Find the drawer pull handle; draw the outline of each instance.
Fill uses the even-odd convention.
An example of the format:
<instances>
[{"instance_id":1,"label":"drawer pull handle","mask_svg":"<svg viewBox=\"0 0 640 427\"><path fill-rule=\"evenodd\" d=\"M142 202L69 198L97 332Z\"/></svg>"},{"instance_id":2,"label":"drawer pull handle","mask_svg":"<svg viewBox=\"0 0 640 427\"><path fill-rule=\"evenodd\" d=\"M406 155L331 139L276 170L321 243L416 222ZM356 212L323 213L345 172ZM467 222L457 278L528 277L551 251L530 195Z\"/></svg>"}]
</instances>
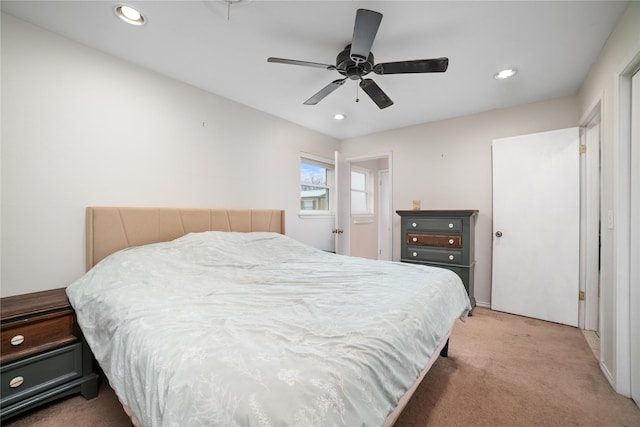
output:
<instances>
[{"instance_id":1,"label":"drawer pull handle","mask_svg":"<svg viewBox=\"0 0 640 427\"><path fill-rule=\"evenodd\" d=\"M16 346L21 345L24 341L25 339L23 335L17 335L13 337L12 337L10 341L10 342L12 346Z\"/></svg>"},{"instance_id":2,"label":"drawer pull handle","mask_svg":"<svg viewBox=\"0 0 640 427\"><path fill-rule=\"evenodd\" d=\"M24 383L24 378L21 376L17 376L10 381L9 386L12 388L16 388L20 386Z\"/></svg>"},{"instance_id":3,"label":"drawer pull handle","mask_svg":"<svg viewBox=\"0 0 640 427\"><path fill-rule=\"evenodd\" d=\"M413 252L412 255L414 257L418 256L417 255L417 252Z\"/></svg>"},{"instance_id":4,"label":"drawer pull handle","mask_svg":"<svg viewBox=\"0 0 640 427\"><path fill-rule=\"evenodd\" d=\"M449 239L449 244L454 244L454 240L453 239Z\"/></svg>"},{"instance_id":5,"label":"drawer pull handle","mask_svg":"<svg viewBox=\"0 0 640 427\"><path fill-rule=\"evenodd\" d=\"M448 227L449 225L449 228L453 228L454 226L454 224L453 223L449 223Z\"/></svg>"},{"instance_id":6,"label":"drawer pull handle","mask_svg":"<svg viewBox=\"0 0 640 427\"><path fill-rule=\"evenodd\" d=\"M417 227L417 225L414 221L414 223L412 223L412 227L415 227L413 228Z\"/></svg>"},{"instance_id":7,"label":"drawer pull handle","mask_svg":"<svg viewBox=\"0 0 640 427\"><path fill-rule=\"evenodd\" d=\"M418 238L417 240L417 237L413 237L412 241L415 242L417 242Z\"/></svg>"},{"instance_id":8,"label":"drawer pull handle","mask_svg":"<svg viewBox=\"0 0 640 427\"><path fill-rule=\"evenodd\" d=\"M448 259L449 257L449 260L454 260L454 255L449 255Z\"/></svg>"}]
</instances>

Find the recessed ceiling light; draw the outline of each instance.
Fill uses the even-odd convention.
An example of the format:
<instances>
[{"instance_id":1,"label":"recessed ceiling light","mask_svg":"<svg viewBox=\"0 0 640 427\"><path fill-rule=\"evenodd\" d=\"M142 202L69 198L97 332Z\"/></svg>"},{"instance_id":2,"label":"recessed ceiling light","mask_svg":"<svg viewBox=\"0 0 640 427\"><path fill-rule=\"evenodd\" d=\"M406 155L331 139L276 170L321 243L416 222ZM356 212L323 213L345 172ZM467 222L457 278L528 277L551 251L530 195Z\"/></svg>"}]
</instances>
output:
<instances>
[{"instance_id":1,"label":"recessed ceiling light","mask_svg":"<svg viewBox=\"0 0 640 427\"><path fill-rule=\"evenodd\" d=\"M499 79L497 80L506 79L512 77L517 74L517 69L513 68L514 69L505 69L500 71L494 75L494 79Z\"/></svg>"},{"instance_id":2,"label":"recessed ceiling light","mask_svg":"<svg viewBox=\"0 0 640 427\"><path fill-rule=\"evenodd\" d=\"M343 114L340 113L336 114L332 117L336 120L341 120L345 119L346 116Z\"/></svg>"},{"instance_id":3,"label":"recessed ceiling light","mask_svg":"<svg viewBox=\"0 0 640 427\"><path fill-rule=\"evenodd\" d=\"M116 15L124 21L132 25L140 26L145 24L145 19L143 15L138 11L132 7L125 5L117 5L115 8Z\"/></svg>"}]
</instances>

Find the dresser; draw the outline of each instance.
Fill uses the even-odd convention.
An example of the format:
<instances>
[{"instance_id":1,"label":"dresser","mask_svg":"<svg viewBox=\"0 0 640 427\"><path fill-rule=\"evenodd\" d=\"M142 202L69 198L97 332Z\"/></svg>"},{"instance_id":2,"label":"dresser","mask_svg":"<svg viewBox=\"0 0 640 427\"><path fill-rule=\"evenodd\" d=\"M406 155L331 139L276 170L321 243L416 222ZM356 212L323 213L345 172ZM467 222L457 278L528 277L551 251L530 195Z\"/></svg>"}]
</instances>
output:
<instances>
[{"instance_id":1,"label":"dresser","mask_svg":"<svg viewBox=\"0 0 640 427\"><path fill-rule=\"evenodd\" d=\"M399 210L395 212L401 217L401 261L445 268L454 271L462 280L471 301L472 307L476 304L474 293L474 269L475 265L474 246L475 224L478 212L477 210Z\"/></svg>"},{"instance_id":2,"label":"dresser","mask_svg":"<svg viewBox=\"0 0 640 427\"><path fill-rule=\"evenodd\" d=\"M67 395L81 393L87 400L96 397L98 390L98 376L94 370L93 358L76 322L75 314L67 298L64 288L8 297L0 299L0 380L1 384L0 411L1 421L35 407Z\"/></svg>"}]
</instances>

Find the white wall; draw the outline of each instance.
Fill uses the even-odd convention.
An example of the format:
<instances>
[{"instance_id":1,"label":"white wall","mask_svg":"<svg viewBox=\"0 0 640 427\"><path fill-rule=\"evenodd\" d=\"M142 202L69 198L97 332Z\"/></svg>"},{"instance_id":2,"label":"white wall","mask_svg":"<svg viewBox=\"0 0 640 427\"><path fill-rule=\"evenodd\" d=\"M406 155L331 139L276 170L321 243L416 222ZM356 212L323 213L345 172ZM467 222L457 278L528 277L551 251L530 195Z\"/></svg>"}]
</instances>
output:
<instances>
[{"instance_id":1,"label":"white wall","mask_svg":"<svg viewBox=\"0 0 640 427\"><path fill-rule=\"evenodd\" d=\"M601 314L600 332L601 362L604 371L616 390L628 395L629 379L626 374L629 370L630 363L628 354L620 354L628 351L629 339L629 321L628 314L629 286L640 286L640 283L623 283L617 279L629 274L620 270L620 258L625 256L625 251L616 248L618 238L629 237L617 235L620 218L624 218L625 213L620 211L618 202L625 198L628 204L628 195L620 194L616 195L620 187L619 169L630 159L626 153L620 156L617 147L620 129L618 129L617 76L630 61L640 53L640 2L630 2L623 16L608 40L595 63L591 68L579 92L579 113L582 118L586 117L597 102L601 102L602 116L601 132L602 140L602 163L603 185L602 200L604 213L611 211L614 215L614 228L602 227Z\"/></svg>"},{"instance_id":2,"label":"white wall","mask_svg":"<svg viewBox=\"0 0 640 427\"><path fill-rule=\"evenodd\" d=\"M476 228L476 241L475 296L479 305L489 306L491 293L492 206L491 144L493 139L570 127L578 125L577 97L565 97L559 99L415 126L342 141L341 153L347 158L374 152L393 151L393 210L411 210L413 200L421 200L421 209L478 209L479 213ZM394 236L393 259L398 261L400 254L400 217L394 216Z\"/></svg>"},{"instance_id":3,"label":"white wall","mask_svg":"<svg viewBox=\"0 0 640 427\"><path fill-rule=\"evenodd\" d=\"M276 208L287 210L287 234L313 245L319 223L299 219L299 155L301 151L332 158L339 141L129 64L3 14L2 19L1 81L2 85L1 210L2 223L1 242L2 268L1 295L6 296L66 286L84 272L84 208L90 205Z\"/></svg>"}]
</instances>

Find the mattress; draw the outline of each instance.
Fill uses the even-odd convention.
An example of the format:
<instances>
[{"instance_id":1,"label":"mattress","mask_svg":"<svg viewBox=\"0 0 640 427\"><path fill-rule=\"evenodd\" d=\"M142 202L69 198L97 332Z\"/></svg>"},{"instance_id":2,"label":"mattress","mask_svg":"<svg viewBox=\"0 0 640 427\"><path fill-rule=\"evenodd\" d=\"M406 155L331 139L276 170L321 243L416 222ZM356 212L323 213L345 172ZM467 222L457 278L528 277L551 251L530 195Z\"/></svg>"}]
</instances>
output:
<instances>
[{"instance_id":1,"label":"mattress","mask_svg":"<svg viewBox=\"0 0 640 427\"><path fill-rule=\"evenodd\" d=\"M264 232L245 233L213 232L192 233L172 241L128 248L108 256L66 289L85 338L119 399L144 426L360 426L379 426L383 424L459 318L464 319L471 306L459 276L449 270L396 262L370 260L327 253L280 234Z\"/></svg>"}]
</instances>

